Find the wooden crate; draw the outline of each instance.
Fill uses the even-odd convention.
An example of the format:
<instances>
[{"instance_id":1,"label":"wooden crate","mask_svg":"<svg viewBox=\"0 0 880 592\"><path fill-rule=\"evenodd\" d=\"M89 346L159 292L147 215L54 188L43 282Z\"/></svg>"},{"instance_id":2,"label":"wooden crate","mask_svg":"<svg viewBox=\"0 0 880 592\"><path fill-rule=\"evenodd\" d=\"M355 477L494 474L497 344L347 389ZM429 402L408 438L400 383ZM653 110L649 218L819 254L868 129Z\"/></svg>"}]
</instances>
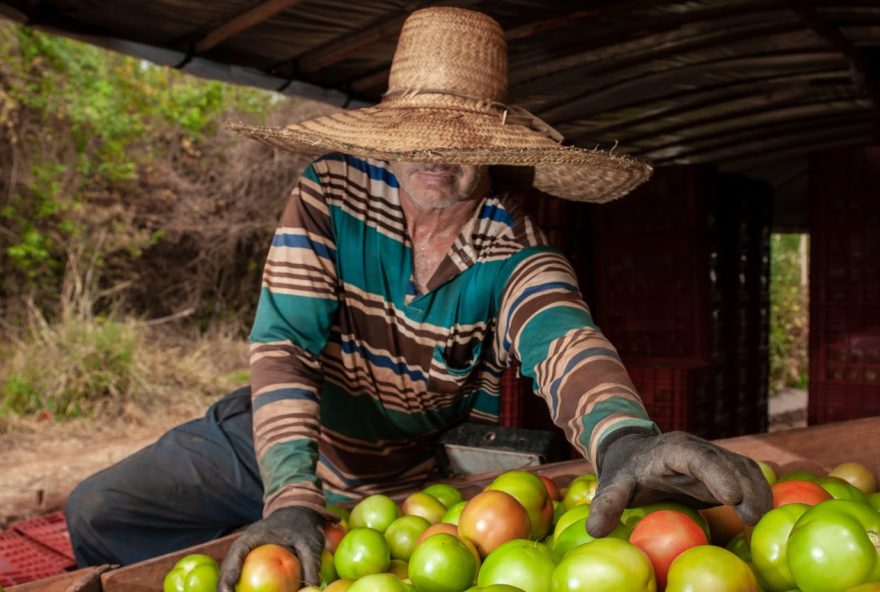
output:
<instances>
[{"instance_id":1,"label":"wooden crate","mask_svg":"<svg viewBox=\"0 0 880 592\"><path fill-rule=\"evenodd\" d=\"M842 461L860 462L880 476L880 416L874 417L768 434L749 435L714 441L720 446L758 460L768 461L781 471L806 470L825 473ZM204 553L220 560L237 535L233 534L218 540L179 551L133 565L102 573L100 583L102 592L154 592L161 589L164 577L179 559L188 553ZM555 478L560 484L566 484L574 477L592 470L591 465L582 459L544 465L530 470ZM495 477L496 473L487 473L448 481L459 488L466 497L476 494ZM81 588L61 586L58 579L47 580L10 588L8 592L71 592ZM84 574L89 570L80 570L60 577L74 585L77 574ZM91 592L99 592L96 587L82 589ZM94 573L88 573L94 580ZM406 494L397 497L401 500Z\"/></svg>"}]
</instances>

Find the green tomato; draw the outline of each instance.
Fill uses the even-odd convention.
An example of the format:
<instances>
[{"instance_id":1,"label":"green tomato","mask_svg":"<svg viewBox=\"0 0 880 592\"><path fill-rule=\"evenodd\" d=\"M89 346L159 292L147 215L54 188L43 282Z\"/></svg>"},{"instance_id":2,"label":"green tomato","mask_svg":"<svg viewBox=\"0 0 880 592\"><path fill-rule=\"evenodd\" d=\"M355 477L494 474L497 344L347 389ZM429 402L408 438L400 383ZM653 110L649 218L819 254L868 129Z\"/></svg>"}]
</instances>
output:
<instances>
[{"instance_id":1,"label":"green tomato","mask_svg":"<svg viewBox=\"0 0 880 592\"><path fill-rule=\"evenodd\" d=\"M690 507L680 503L672 502L661 502L638 507L625 509L621 516L621 521L631 532L638 522L647 515L658 510L672 510L680 512L692 518L701 528L705 532L707 539L711 539L709 526L705 518L697 511Z\"/></svg>"},{"instance_id":2,"label":"green tomato","mask_svg":"<svg viewBox=\"0 0 880 592\"><path fill-rule=\"evenodd\" d=\"M588 517L590 510L590 504L584 503L575 506L568 510L564 510L564 506L560 505L563 509L563 512L555 523L555 527L551 537L554 542L558 536L572 524L577 521Z\"/></svg>"},{"instance_id":3,"label":"green tomato","mask_svg":"<svg viewBox=\"0 0 880 592\"><path fill-rule=\"evenodd\" d=\"M462 540L450 534L440 533L429 537L417 546L410 559L409 566L409 577L418 592L458 592L471 586L477 574L478 566L475 556Z\"/></svg>"},{"instance_id":4,"label":"green tomato","mask_svg":"<svg viewBox=\"0 0 880 592\"><path fill-rule=\"evenodd\" d=\"M362 577L357 580L349 587L347 592L408 592L407 586L402 580L391 574L387 573L373 574Z\"/></svg>"},{"instance_id":5,"label":"green tomato","mask_svg":"<svg viewBox=\"0 0 880 592\"><path fill-rule=\"evenodd\" d=\"M811 506L804 504L796 503L781 506L772 510L763 516L755 527L751 537L751 559L756 573L769 592L783 592L796 587L788 565L787 547L789 536L795 524Z\"/></svg>"},{"instance_id":6,"label":"green tomato","mask_svg":"<svg viewBox=\"0 0 880 592\"><path fill-rule=\"evenodd\" d=\"M371 528L353 528L343 537L338 546L334 557L337 574L342 578L354 580L367 575L384 572L388 569L391 558L389 547L382 533Z\"/></svg>"},{"instance_id":7,"label":"green tomato","mask_svg":"<svg viewBox=\"0 0 880 592\"><path fill-rule=\"evenodd\" d=\"M569 552L557 566L551 577L551 588L553 592L590 592L594 591L613 592L656 592L656 582L650 560L641 549L626 541L613 538L601 538L577 547Z\"/></svg>"},{"instance_id":8,"label":"green tomato","mask_svg":"<svg viewBox=\"0 0 880 592\"><path fill-rule=\"evenodd\" d=\"M440 522L457 525L462 511L467 504L467 500L464 500L450 506L441 518Z\"/></svg>"},{"instance_id":9,"label":"green tomato","mask_svg":"<svg viewBox=\"0 0 880 592\"><path fill-rule=\"evenodd\" d=\"M787 547L789 568L796 584L804 592L828 592L842 590L865 583L880 581L880 514L868 506L847 500L828 500L810 508L796 523L791 533Z\"/></svg>"},{"instance_id":10,"label":"green tomato","mask_svg":"<svg viewBox=\"0 0 880 592\"><path fill-rule=\"evenodd\" d=\"M380 494L376 494L367 497L356 504L351 513L349 520L349 524L352 529L365 527L374 529L380 532L384 532L390 524L400 516L400 510L396 503L390 497Z\"/></svg>"},{"instance_id":11,"label":"green tomato","mask_svg":"<svg viewBox=\"0 0 880 592\"><path fill-rule=\"evenodd\" d=\"M772 467L768 464L762 461L756 461L764 476L770 486L771 486L777 482L777 476L775 472Z\"/></svg>"},{"instance_id":12,"label":"green tomato","mask_svg":"<svg viewBox=\"0 0 880 592\"><path fill-rule=\"evenodd\" d=\"M594 538L587 532L586 527L587 517L584 517L569 525L554 541L552 549L556 557L560 559L573 549L579 546L594 540ZM629 537L630 532L623 524L619 523L606 537L627 541Z\"/></svg>"},{"instance_id":13,"label":"green tomato","mask_svg":"<svg viewBox=\"0 0 880 592\"><path fill-rule=\"evenodd\" d=\"M577 505L584 503L590 503L594 497L598 486L598 477L594 474L584 474L574 479L570 484L561 502L565 509L568 510Z\"/></svg>"},{"instance_id":14,"label":"green tomato","mask_svg":"<svg viewBox=\"0 0 880 592\"><path fill-rule=\"evenodd\" d=\"M326 506L326 510L340 518L340 523L347 531L349 528L350 510L341 506L332 504Z\"/></svg>"},{"instance_id":15,"label":"green tomato","mask_svg":"<svg viewBox=\"0 0 880 592\"><path fill-rule=\"evenodd\" d=\"M868 496L868 503L875 509L880 513L880 492L872 494Z\"/></svg>"},{"instance_id":16,"label":"green tomato","mask_svg":"<svg viewBox=\"0 0 880 592\"><path fill-rule=\"evenodd\" d=\"M541 543L519 539L509 541L496 548L486 557L479 571L477 582L479 586L487 586L495 584L505 584L519 587L526 592L550 592L551 577L556 565L553 554L547 546Z\"/></svg>"},{"instance_id":17,"label":"green tomato","mask_svg":"<svg viewBox=\"0 0 880 592\"><path fill-rule=\"evenodd\" d=\"M828 476L817 478L815 482L828 492L833 498L853 501L861 503L868 504L868 498L862 491L840 478Z\"/></svg>"},{"instance_id":18,"label":"green tomato","mask_svg":"<svg viewBox=\"0 0 880 592\"><path fill-rule=\"evenodd\" d=\"M163 592L216 592L220 570L219 565L215 559L207 555L201 554L190 554L180 559L168 573L163 582Z\"/></svg>"},{"instance_id":19,"label":"green tomato","mask_svg":"<svg viewBox=\"0 0 880 592\"><path fill-rule=\"evenodd\" d=\"M807 481L811 482L815 481L818 477L814 473L804 470L799 471L794 471L784 474L778 478L778 482L781 482L793 480Z\"/></svg>"},{"instance_id":20,"label":"green tomato","mask_svg":"<svg viewBox=\"0 0 880 592\"><path fill-rule=\"evenodd\" d=\"M429 521L420 516L412 515L402 516L390 524L385 532L384 536L387 542L393 559L408 561L416 545L419 538L426 529L431 525Z\"/></svg>"},{"instance_id":21,"label":"green tomato","mask_svg":"<svg viewBox=\"0 0 880 592\"><path fill-rule=\"evenodd\" d=\"M738 557L726 549L710 545L701 545L689 549L678 556L669 567L666 592L722 591L727 592L757 592L758 584L755 576L750 567Z\"/></svg>"},{"instance_id":22,"label":"green tomato","mask_svg":"<svg viewBox=\"0 0 880 592\"><path fill-rule=\"evenodd\" d=\"M321 584L326 586L328 584L338 579L338 575L335 566L335 560L333 554L326 550L322 550L320 570L319 573Z\"/></svg>"},{"instance_id":23,"label":"green tomato","mask_svg":"<svg viewBox=\"0 0 880 592\"><path fill-rule=\"evenodd\" d=\"M458 489L450 485L442 483L436 483L424 488L422 492L431 495L442 503L446 508L450 508L463 500L463 495Z\"/></svg>"},{"instance_id":24,"label":"green tomato","mask_svg":"<svg viewBox=\"0 0 880 592\"><path fill-rule=\"evenodd\" d=\"M748 564L752 562L751 554L748 543L746 542L744 533L739 533L727 544L726 548Z\"/></svg>"}]
</instances>

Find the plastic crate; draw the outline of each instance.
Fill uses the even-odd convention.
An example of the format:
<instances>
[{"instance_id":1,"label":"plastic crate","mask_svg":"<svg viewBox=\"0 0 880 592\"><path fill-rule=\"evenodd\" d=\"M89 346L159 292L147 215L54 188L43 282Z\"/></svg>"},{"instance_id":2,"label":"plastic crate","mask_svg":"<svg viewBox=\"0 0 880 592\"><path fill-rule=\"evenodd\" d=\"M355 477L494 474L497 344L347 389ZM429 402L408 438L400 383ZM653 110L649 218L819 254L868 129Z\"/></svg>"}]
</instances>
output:
<instances>
[{"instance_id":1,"label":"plastic crate","mask_svg":"<svg viewBox=\"0 0 880 592\"><path fill-rule=\"evenodd\" d=\"M717 420L714 408L706 398L707 367L673 367L655 366L629 361L626 366L649 415L663 431L683 430L699 435L712 435Z\"/></svg>"},{"instance_id":2,"label":"plastic crate","mask_svg":"<svg viewBox=\"0 0 880 592\"><path fill-rule=\"evenodd\" d=\"M27 538L16 532L10 530L0 533L0 585L7 586L26 583L62 573L72 564L69 559Z\"/></svg>"},{"instance_id":3,"label":"plastic crate","mask_svg":"<svg viewBox=\"0 0 880 592\"><path fill-rule=\"evenodd\" d=\"M11 529L47 547L69 559L69 564L65 567L72 567L76 564L65 518L63 512L55 512L55 513L19 521L11 524Z\"/></svg>"},{"instance_id":4,"label":"plastic crate","mask_svg":"<svg viewBox=\"0 0 880 592\"><path fill-rule=\"evenodd\" d=\"M842 382L811 381L809 386L808 413L808 423L811 425L880 415L880 384L872 385Z\"/></svg>"}]
</instances>

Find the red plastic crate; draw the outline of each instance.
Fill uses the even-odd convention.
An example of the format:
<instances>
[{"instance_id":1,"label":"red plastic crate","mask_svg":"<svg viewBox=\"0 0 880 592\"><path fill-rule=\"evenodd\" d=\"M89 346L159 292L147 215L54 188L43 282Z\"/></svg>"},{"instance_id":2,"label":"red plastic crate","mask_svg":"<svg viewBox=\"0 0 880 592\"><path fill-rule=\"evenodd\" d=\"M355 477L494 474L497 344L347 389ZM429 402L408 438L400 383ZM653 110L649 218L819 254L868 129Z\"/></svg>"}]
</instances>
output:
<instances>
[{"instance_id":1,"label":"red plastic crate","mask_svg":"<svg viewBox=\"0 0 880 592\"><path fill-rule=\"evenodd\" d=\"M663 431L683 430L700 435L709 435L718 418L707 416L713 413L707 403L705 395L706 367L669 367L655 366L628 361L626 365L635 386L641 397L649 415Z\"/></svg>"},{"instance_id":2,"label":"red plastic crate","mask_svg":"<svg viewBox=\"0 0 880 592\"><path fill-rule=\"evenodd\" d=\"M808 421L809 425L847 420L880 415L880 384L871 385L839 382L811 381L809 386L808 413Z\"/></svg>"},{"instance_id":3,"label":"red plastic crate","mask_svg":"<svg viewBox=\"0 0 880 592\"><path fill-rule=\"evenodd\" d=\"M19 521L12 524L11 529L47 547L69 559L69 564L65 567L72 567L76 564L65 518L63 512L55 512L55 513Z\"/></svg>"},{"instance_id":4,"label":"red plastic crate","mask_svg":"<svg viewBox=\"0 0 880 592\"><path fill-rule=\"evenodd\" d=\"M69 559L11 530L0 533L0 585L9 586L25 583L63 573L70 564Z\"/></svg>"}]
</instances>

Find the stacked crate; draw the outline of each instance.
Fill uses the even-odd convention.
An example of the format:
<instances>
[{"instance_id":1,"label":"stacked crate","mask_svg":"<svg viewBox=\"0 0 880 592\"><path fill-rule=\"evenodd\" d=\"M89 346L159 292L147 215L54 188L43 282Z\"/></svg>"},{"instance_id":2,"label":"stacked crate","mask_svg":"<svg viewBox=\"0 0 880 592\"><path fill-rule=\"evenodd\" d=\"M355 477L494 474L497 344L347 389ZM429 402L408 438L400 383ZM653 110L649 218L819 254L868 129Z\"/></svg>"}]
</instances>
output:
<instances>
[{"instance_id":1,"label":"stacked crate","mask_svg":"<svg viewBox=\"0 0 880 592\"><path fill-rule=\"evenodd\" d=\"M815 424L880 414L880 212L877 189L880 185L880 147L840 150L818 155L811 159L809 174L811 209L810 378L808 409L808 423Z\"/></svg>"}]
</instances>

